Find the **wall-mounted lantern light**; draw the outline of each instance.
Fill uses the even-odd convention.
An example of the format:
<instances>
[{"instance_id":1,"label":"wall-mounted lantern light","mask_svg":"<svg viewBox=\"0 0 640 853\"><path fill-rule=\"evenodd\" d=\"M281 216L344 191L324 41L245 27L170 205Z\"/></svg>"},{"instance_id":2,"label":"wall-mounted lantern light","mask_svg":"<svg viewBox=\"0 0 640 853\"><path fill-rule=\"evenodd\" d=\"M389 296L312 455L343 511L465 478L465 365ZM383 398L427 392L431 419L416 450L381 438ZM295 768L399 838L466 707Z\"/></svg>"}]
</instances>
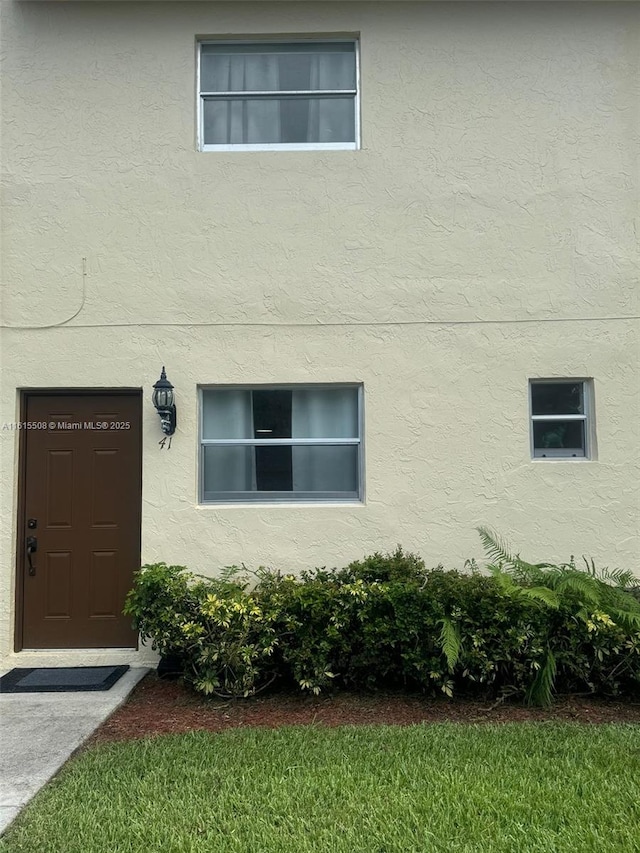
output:
<instances>
[{"instance_id":1,"label":"wall-mounted lantern light","mask_svg":"<svg viewBox=\"0 0 640 853\"><path fill-rule=\"evenodd\" d=\"M173 435L175 431L177 421L173 386L167 378L164 365L163 365L160 379L154 384L152 399L161 421L161 428L165 436L169 437Z\"/></svg>"}]
</instances>

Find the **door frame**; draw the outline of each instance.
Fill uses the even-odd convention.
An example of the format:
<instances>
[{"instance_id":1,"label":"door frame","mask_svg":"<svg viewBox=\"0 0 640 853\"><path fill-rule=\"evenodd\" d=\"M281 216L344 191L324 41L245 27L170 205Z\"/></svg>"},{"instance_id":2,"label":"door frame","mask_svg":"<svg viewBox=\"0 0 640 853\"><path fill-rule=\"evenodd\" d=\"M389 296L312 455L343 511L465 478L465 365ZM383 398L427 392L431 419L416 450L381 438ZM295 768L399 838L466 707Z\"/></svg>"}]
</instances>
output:
<instances>
[{"instance_id":1,"label":"door frame","mask_svg":"<svg viewBox=\"0 0 640 853\"><path fill-rule=\"evenodd\" d=\"M17 515L15 549L15 569L16 573L14 635L14 653L23 651L25 559L23 545L26 532L25 510L26 506L26 430L20 430L18 441L18 465L16 509ZM26 421L28 399L32 397L45 396L131 396L140 398L141 427L143 414L142 401L143 389L139 387L81 388L66 387L62 388L38 388L18 389L19 397L19 419L22 424ZM141 547L142 494L141 496L139 542ZM140 457L142 465L143 442L141 429L140 442ZM65 649L60 649L56 651L64 653ZM135 646L139 649L139 639Z\"/></svg>"}]
</instances>

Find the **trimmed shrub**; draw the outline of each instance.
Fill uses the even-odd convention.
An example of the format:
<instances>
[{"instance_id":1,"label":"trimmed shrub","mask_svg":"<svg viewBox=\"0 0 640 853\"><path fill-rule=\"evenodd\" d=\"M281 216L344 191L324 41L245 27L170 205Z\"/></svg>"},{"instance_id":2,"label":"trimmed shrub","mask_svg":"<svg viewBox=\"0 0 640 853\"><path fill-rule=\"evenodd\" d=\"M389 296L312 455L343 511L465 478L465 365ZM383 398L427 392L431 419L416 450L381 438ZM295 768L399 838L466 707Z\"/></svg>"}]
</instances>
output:
<instances>
[{"instance_id":1,"label":"trimmed shrub","mask_svg":"<svg viewBox=\"0 0 640 853\"><path fill-rule=\"evenodd\" d=\"M236 570L228 571L219 580L195 576L184 567L159 563L145 566L137 573L134 587L128 595L124 612L133 617L133 625L140 633L143 640L151 639L153 648L161 654L181 661L185 679L198 691L227 698L254 695L275 677L268 661L274 647L273 615L265 612L255 597L246 592L248 583Z\"/></svg>"},{"instance_id":2,"label":"trimmed shrub","mask_svg":"<svg viewBox=\"0 0 640 853\"><path fill-rule=\"evenodd\" d=\"M471 572L427 570L419 557L397 549L393 554L373 554L340 570L315 569L297 577L263 569L257 572L253 586L234 567L220 579L197 578L182 567L159 564L142 567L125 607L144 639L150 637L161 654L176 654L182 659L185 679L201 692L226 697L253 695L274 681L315 693L334 687L353 689L397 688L449 696L462 692L490 698L520 697L537 704L549 704L555 692L583 692L632 696L640 687L640 603L627 591L630 575L600 577L595 569L579 570L572 561L564 566L530 565L509 554L490 532L482 531L488 551L500 551L487 576L470 563Z\"/></svg>"}]
</instances>

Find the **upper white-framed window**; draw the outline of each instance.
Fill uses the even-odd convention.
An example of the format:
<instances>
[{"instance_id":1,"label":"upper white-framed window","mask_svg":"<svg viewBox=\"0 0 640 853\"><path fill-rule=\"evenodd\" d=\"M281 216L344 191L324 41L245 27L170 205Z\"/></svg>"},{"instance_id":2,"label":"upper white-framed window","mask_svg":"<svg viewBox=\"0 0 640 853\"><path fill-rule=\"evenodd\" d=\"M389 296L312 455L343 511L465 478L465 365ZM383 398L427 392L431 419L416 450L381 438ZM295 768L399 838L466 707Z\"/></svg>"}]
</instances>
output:
<instances>
[{"instance_id":1,"label":"upper white-framed window","mask_svg":"<svg viewBox=\"0 0 640 853\"><path fill-rule=\"evenodd\" d=\"M362 447L363 387L355 384L333 384L329 385L205 386L200 388L200 503L311 502L361 502L363 493L363 451Z\"/></svg>"},{"instance_id":2,"label":"upper white-framed window","mask_svg":"<svg viewBox=\"0 0 640 853\"><path fill-rule=\"evenodd\" d=\"M593 455L593 391L591 381L586 379L532 379L529 383L531 434L531 451L533 459L590 459Z\"/></svg>"},{"instance_id":3,"label":"upper white-framed window","mask_svg":"<svg viewBox=\"0 0 640 853\"><path fill-rule=\"evenodd\" d=\"M331 39L253 40L203 40L198 43L198 88L199 146L201 151L312 150L353 150L359 148L359 61L358 40L354 38Z\"/></svg>"}]
</instances>

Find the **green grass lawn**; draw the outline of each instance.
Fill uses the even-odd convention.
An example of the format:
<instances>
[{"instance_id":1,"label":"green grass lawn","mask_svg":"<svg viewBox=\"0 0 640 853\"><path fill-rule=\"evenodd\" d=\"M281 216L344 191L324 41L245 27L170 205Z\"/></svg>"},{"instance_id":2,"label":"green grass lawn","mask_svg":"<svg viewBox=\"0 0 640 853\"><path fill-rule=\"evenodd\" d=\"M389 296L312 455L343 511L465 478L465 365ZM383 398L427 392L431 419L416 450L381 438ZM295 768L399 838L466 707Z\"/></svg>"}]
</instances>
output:
<instances>
[{"instance_id":1,"label":"green grass lawn","mask_svg":"<svg viewBox=\"0 0 640 853\"><path fill-rule=\"evenodd\" d=\"M583 726L545 723L494 726L434 725L325 728L296 727L277 730L237 729L218 734L198 733L102 746L79 755L35 800L0 843L2 853L266 853L423 853L441 851L460 853L589 853L638 853L640 849L640 725Z\"/></svg>"}]
</instances>

